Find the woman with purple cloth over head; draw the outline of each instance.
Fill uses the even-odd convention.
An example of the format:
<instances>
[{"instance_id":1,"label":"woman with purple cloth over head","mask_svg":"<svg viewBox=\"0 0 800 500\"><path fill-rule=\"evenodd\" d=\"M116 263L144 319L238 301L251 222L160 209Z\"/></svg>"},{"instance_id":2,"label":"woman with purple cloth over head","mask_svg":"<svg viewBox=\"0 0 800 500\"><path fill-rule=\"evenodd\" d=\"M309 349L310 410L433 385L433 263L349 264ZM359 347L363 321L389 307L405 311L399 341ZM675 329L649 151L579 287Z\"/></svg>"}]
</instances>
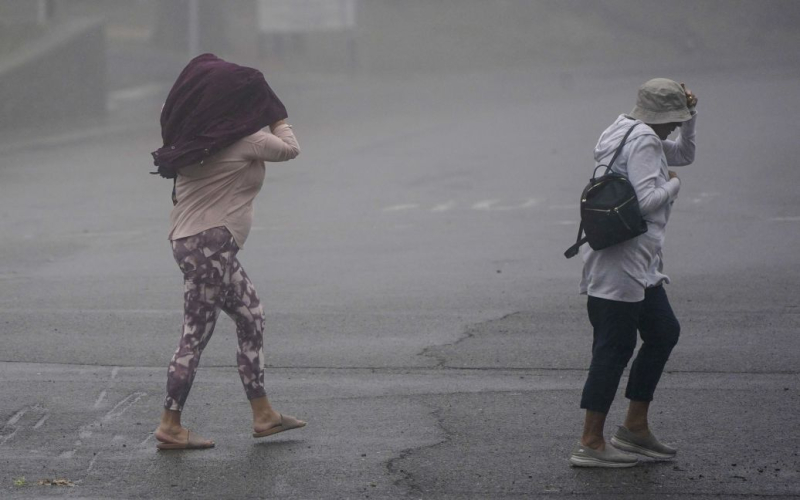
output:
<instances>
[{"instance_id":1,"label":"woman with purple cloth over head","mask_svg":"<svg viewBox=\"0 0 800 500\"><path fill-rule=\"evenodd\" d=\"M254 437L262 437L305 426L306 422L278 412L271 407L265 392L263 342L264 312L254 286L239 262L236 254L242 249L252 224L254 198L261 189L265 175L265 161L276 162L294 159L301 152L291 127L286 122L286 109L258 70L227 62L211 54L203 54L191 60L173 85L161 113L163 147L152 153L159 175L174 180L170 238L174 257L184 276L184 323L181 339L168 367L167 392L160 424L155 432L158 449L193 449L214 447L214 443L181 426L181 413L188 396L202 353L212 334L221 310L235 321L238 340L237 359L238 371L252 409Z\"/></svg>"},{"instance_id":2,"label":"woman with purple cloth over head","mask_svg":"<svg viewBox=\"0 0 800 500\"><path fill-rule=\"evenodd\" d=\"M664 286L670 279L664 274L662 251L667 223L681 184L676 173L668 168L690 165L695 157L696 96L681 83L657 77L639 87L635 108L629 115L621 115L602 134L595 149L595 161L602 164L624 143L611 170L627 177L634 188L642 214L647 224L647 233L596 252L586 245L581 249L584 263L581 293L588 295L587 309L593 332L592 358L581 401L581 408L586 410L582 437L568 459L574 467L634 467L639 460L632 453L658 459L668 459L676 456L677 450L660 442L649 429L648 412L658 382L680 333L680 325L671 307ZM643 342L631 366L625 396L630 402L624 424L620 426L608 445L604 438L604 425L624 370L633 355L637 341L637 331ZM678 127L681 131L675 140L668 140L669 135ZM630 132L627 142L623 139Z\"/></svg>"}]
</instances>

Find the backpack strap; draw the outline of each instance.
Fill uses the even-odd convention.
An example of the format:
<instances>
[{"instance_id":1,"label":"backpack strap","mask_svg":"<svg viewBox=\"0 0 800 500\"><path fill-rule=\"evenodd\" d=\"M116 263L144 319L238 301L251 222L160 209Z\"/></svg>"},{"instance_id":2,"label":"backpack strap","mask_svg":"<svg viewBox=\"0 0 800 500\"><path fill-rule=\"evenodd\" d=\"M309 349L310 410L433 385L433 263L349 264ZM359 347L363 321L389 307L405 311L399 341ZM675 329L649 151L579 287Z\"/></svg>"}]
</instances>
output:
<instances>
[{"instance_id":1,"label":"backpack strap","mask_svg":"<svg viewBox=\"0 0 800 500\"><path fill-rule=\"evenodd\" d=\"M582 237L583 229L583 222L581 221L578 231L577 240L575 244L570 247L564 252L564 256L568 259L574 257L579 252L579 247L588 241L588 238L585 236Z\"/></svg>"},{"instance_id":2,"label":"backpack strap","mask_svg":"<svg viewBox=\"0 0 800 500\"><path fill-rule=\"evenodd\" d=\"M633 130L639 123L634 123L634 125L629 128L615 152L610 162L606 165L599 165L595 168L592 179L596 178L596 172L599 167L605 166L606 168L604 175L608 173L611 169L611 167L620 154L626 142Z\"/></svg>"}]
</instances>

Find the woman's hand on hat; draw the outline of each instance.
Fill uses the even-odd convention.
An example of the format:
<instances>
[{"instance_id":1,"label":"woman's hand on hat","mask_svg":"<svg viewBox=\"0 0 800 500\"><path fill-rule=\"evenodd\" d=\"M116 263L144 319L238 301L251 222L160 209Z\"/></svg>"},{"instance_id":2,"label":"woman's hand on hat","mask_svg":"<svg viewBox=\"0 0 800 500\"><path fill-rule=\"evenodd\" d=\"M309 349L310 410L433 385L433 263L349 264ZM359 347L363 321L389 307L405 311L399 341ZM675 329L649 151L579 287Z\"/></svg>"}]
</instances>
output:
<instances>
[{"instance_id":1,"label":"woman's hand on hat","mask_svg":"<svg viewBox=\"0 0 800 500\"><path fill-rule=\"evenodd\" d=\"M691 109L695 108L698 102L698 98L691 90L687 89L684 83L681 83L681 87L682 87L685 93L687 102L687 108Z\"/></svg>"}]
</instances>

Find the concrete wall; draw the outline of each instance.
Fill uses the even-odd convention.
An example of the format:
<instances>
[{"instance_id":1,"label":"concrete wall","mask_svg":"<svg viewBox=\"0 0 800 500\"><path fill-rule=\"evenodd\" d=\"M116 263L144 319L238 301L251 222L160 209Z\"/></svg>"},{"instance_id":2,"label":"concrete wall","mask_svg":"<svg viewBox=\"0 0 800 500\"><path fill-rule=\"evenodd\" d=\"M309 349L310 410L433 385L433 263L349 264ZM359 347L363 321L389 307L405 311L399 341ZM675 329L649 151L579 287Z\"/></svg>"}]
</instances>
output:
<instances>
[{"instance_id":1,"label":"concrete wall","mask_svg":"<svg viewBox=\"0 0 800 500\"><path fill-rule=\"evenodd\" d=\"M106 109L106 69L105 36L102 20L70 19L55 23L42 35L5 54L0 60L0 130L17 130L25 128L33 128L54 122L64 123L85 118L104 116Z\"/></svg>"}]
</instances>

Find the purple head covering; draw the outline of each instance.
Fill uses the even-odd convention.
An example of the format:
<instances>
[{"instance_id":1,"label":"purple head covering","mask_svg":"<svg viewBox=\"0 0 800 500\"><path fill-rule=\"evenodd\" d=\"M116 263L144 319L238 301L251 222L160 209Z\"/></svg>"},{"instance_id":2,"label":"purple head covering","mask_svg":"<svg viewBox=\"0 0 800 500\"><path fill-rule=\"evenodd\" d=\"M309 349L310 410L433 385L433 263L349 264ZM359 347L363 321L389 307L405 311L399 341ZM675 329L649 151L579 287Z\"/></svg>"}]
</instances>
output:
<instances>
[{"instance_id":1,"label":"purple head covering","mask_svg":"<svg viewBox=\"0 0 800 500\"><path fill-rule=\"evenodd\" d=\"M203 54L191 60L181 73L170 91L161 113L160 121L162 129L163 146L152 153L159 174L166 178L176 178L178 168L198 163L236 141L288 116L286 109L267 83L262 73L255 69L227 62L211 54Z\"/></svg>"}]
</instances>

